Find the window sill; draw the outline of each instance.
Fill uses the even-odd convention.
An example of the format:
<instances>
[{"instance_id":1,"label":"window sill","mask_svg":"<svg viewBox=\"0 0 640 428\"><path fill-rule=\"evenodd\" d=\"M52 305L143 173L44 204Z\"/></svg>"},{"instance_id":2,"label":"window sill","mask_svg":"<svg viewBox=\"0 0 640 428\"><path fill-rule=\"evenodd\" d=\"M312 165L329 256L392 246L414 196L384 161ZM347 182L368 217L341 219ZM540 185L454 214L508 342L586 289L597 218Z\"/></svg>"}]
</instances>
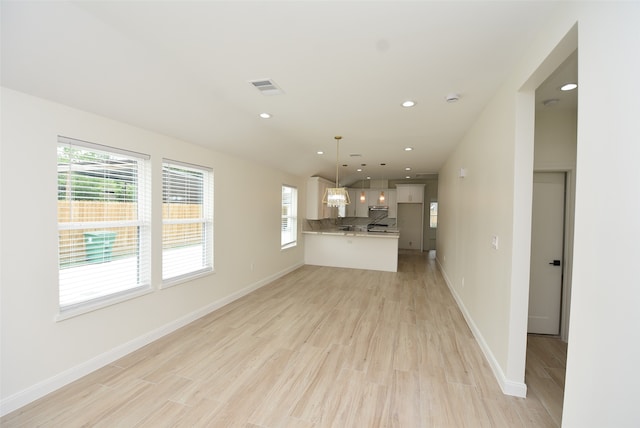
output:
<instances>
[{"instance_id":1,"label":"window sill","mask_svg":"<svg viewBox=\"0 0 640 428\"><path fill-rule=\"evenodd\" d=\"M215 272L212 268L207 270L205 270L187 274L170 279L164 280L160 288L164 289L200 278L215 274Z\"/></svg>"},{"instance_id":2,"label":"window sill","mask_svg":"<svg viewBox=\"0 0 640 428\"><path fill-rule=\"evenodd\" d=\"M297 246L297 242L294 242L281 246L281 251L284 250L296 247Z\"/></svg>"},{"instance_id":3,"label":"window sill","mask_svg":"<svg viewBox=\"0 0 640 428\"><path fill-rule=\"evenodd\" d=\"M59 312L55 317L55 322L61 321L94 311L132 299L151 293L155 290L148 286L141 289L140 288L114 296L78 304L66 309L59 310Z\"/></svg>"}]
</instances>

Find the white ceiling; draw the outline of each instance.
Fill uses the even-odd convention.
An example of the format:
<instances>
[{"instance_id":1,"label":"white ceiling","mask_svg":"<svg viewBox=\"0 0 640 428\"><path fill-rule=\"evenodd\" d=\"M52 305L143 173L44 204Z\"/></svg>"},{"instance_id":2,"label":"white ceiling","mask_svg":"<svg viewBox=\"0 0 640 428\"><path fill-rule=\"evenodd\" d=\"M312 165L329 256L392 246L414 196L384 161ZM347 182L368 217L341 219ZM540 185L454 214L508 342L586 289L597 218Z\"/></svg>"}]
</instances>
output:
<instances>
[{"instance_id":1,"label":"white ceiling","mask_svg":"<svg viewBox=\"0 0 640 428\"><path fill-rule=\"evenodd\" d=\"M575 51L536 89L536 109L570 109L577 110L578 89L573 90L568 92L560 90L561 86L567 83L578 83L578 52ZM550 104L544 104L549 100Z\"/></svg>"},{"instance_id":2,"label":"white ceiling","mask_svg":"<svg viewBox=\"0 0 640 428\"><path fill-rule=\"evenodd\" d=\"M375 179L397 178L418 173L436 173L466 130L470 126L554 10L556 3L536 1L404 2L399 1L287 2L263 1L138 2L114 1L52 2L2 1L2 85L234 155L250 158L301 176L319 175L335 179L335 134L344 136L340 146L341 181L347 185L368 175ZM274 80L285 94L266 97L247 82L267 78ZM457 103L446 103L445 96L454 91L462 96ZM399 106L407 98L418 103L410 109ZM257 117L261 111L274 115L268 120ZM367 164L362 173L354 171L362 162ZM410 153L403 150L406 145L415 148Z\"/></svg>"}]
</instances>

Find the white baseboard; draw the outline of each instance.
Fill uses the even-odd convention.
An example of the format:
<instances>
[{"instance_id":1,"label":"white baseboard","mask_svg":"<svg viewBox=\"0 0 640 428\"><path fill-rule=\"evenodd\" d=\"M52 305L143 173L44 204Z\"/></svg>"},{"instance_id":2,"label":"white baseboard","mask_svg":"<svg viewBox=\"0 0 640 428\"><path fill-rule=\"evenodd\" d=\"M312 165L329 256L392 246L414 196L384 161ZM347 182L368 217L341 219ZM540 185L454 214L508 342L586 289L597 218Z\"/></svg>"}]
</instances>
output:
<instances>
[{"instance_id":1,"label":"white baseboard","mask_svg":"<svg viewBox=\"0 0 640 428\"><path fill-rule=\"evenodd\" d=\"M503 393L507 395L526 398L527 388L525 382L519 382L507 379L503 371L481 333L468 312L462 300L453 286L438 258L436 256L436 261L447 285L474 336L491 368L496 379Z\"/></svg>"},{"instance_id":2,"label":"white baseboard","mask_svg":"<svg viewBox=\"0 0 640 428\"><path fill-rule=\"evenodd\" d=\"M52 377L29 387L0 401L0 417L20 408L94 371L99 369L152 342L250 293L301 267L302 263L290 267L258 281L232 294L207 305L197 310L108 351Z\"/></svg>"}]
</instances>

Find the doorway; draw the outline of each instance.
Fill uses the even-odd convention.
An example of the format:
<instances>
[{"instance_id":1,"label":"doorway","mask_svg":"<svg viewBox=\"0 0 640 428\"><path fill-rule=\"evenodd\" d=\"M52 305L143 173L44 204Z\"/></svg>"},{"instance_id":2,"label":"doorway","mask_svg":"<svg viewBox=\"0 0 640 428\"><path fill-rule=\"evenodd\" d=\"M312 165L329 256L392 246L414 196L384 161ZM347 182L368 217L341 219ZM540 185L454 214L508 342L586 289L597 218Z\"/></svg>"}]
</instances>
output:
<instances>
[{"instance_id":1,"label":"doorway","mask_svg":"<svg viewBox=\"0 0 640 428\"><path fill-rule=\"evenodd\" d=\"M560 335L560 330L562 303L564 254L566 176L565 172L534 172L533 184L532 223L528 326L528 333L551 335Z\"/></svg>"},{"instance_id":2,"label":"doorway","mask_svg":"<svg viewBox=\"0 0 640 428\"><path fill-rule=\"evenodd\" d=\"M578 53L575 49L538 87L535 92L534 172L532 176L532 202L529 306L527 331L558 336L564 341L568 341L569 319L571 300L573 237L576 180L575 169L577 154L577 123L578 91L577 87L570 91L559 90L565 82L578 83ZM557 219L554 225L537 226L533 224L545 216L551 216L552 211ZM554 208L545 207L545 198L555 198ZM535 282L546 282L550 294L546 295L539 290L546 285L540 285ZM545 323L554 325L543 328L540 324ZM542 197L542 203L537 202ZM556 285L550 285L554 280Z\"/></svg>"}]
</instances>

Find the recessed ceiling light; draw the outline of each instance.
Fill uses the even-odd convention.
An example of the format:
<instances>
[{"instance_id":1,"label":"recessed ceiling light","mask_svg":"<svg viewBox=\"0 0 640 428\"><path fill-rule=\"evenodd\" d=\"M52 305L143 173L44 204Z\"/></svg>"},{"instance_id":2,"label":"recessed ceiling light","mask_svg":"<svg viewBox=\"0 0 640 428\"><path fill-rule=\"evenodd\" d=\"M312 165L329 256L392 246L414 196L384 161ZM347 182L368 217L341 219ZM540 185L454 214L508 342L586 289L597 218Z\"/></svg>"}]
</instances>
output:
<instances>
[{"instance_id":1,"label":"recessed ceiling light","mask_svg":"<svg viewBox=\"0 0 640 428\"><path fill-rule=\"evenodd\" d=\"M402 103L403 108L404 107L412 107L416 105L416 102L411 100L407 100Z\"/></svg>"},{"instance_id":2,"label":"recessed ceiling light","mask_svg":"<svg viewBox=\"0 0 640 428\"><path fill-rule=\"evenodd\" d=\"M318 156L319 155L323 155L325 153L322 151L317 151Z\"/></svg>"},{"instance_id":3,"label":"recessed ceiling light","mask_svg":"<svg viewBox=\"0 0 640 428\"><path fill-rule=\"evenodd\" d=\"M260 115L259 116L264 119L267 119L271 118L271 114L264 112L265 113L260 113Z\"/></svg>"},{"instance_id":4,"label":"recessed ceiling light","mask_svg":"<svg viewBox=\"0 0 640 428\"><path fill-rule=\"evenodd\" d=\"M410 167L406 167L405 170L405 171L409 171L412 169Z\"/></svg>"},{"instance_id":5,"label":"recessed ceiling light","mask_svg":"<svg viewBox=\"0 0 640 428\"><path fill-rule=\"evenodd\" d=\"M369 180L372 178L369 176L367 176L366 179Z\"/></svg>"},{"instance_id":6,"label":"recessed ceiling light","mask_svg":"<svg viewBox=\"0 0 640 428\"><path fill-rule=\"evenodd\" d=\"M411 151L414 149L411 147L405 147L404 150L407 151Z\"/></svg>"},{"instance_id":7,"label":"recessed ceiling light","mask_svg":"<svg viewBox=\"0 0 640 428\"><path fill-rule=\"evenodd\" d=\"M410 179L412 177L408 175L404 177L407 179Z\"/></svg>"},{"instance_id":8,"label":"recessed ceiling light","mask_svg":"<svg viewBox=\"0 0 640 428\"><path fill-rule=\"evenodd\" d=\"M578 85L575 83L567 83L563 85L560 88L561 91L570 91L576 89Z\"/></svg>"},{"instance_id":9,"label":"recessed ceiling light","mask_svg":"<svg viewBox=\"0 0 640 428\"><path fill-rule=\"evenodd\" d=\"M362 172L362 168L357 168L357 172Z\"/></svg>"}]
</instances>

